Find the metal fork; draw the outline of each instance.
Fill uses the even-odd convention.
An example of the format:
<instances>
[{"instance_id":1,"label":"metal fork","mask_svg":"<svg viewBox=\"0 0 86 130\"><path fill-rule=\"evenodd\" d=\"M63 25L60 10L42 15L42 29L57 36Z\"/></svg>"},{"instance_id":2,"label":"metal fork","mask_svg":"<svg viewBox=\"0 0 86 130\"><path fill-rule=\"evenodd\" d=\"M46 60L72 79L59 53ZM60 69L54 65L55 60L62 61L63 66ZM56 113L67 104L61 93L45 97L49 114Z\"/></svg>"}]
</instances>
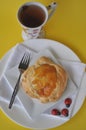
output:
<instances>
[{"instance_id":1,"label":"metal fork","mask_svg":"<svg viewBox=\"0 0 86 130\"><path fill-rule=\"evenodd\" d=\"M19 89L19 84L22 73L26 70L29 64L30 60L30 53L29 55L26 53L25 52L22 58L18 67L18 68L20 72L20 74L16 84L13 92L11 98L9 105L9 109L11 109L12 106L16 96Z\"/></svg>"}]
</instances>

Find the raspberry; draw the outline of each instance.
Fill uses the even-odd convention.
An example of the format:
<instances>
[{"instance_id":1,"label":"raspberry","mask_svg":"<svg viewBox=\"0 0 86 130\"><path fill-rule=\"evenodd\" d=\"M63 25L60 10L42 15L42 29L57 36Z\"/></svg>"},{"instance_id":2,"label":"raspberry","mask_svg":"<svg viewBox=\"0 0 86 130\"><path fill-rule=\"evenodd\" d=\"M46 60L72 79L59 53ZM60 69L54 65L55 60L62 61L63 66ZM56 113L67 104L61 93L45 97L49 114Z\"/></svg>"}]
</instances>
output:
<instances>
[{"instance_id":1,"label":"raspberry","mask_svg":"<svg viewBox=\"0 0 86 130\"><path fill-rule=\"evenodd\" d=\"M70 98L66 98L64 102L66 106L66 107L70 107L71 103L72 103L72 99Z\"/></svg>"},{"instance_id":2,"label":"raspberry","mask_svg":"<svg viewBox=\"0 0 86 130\"><path fill-rule=\"evenodd\" d=\"M52 109L51 114L54 115L60 115L60 111L57 109Z\"/></svg>"},{"instance_id":3,"label":"raspberry","mask_svg":"<svg viewBox=\"0 0 86 130\"><path fill-rule=\"evenodd\" d=\"M69 114L69 113L68 109L64 108L63 110L62 108L61 114L65 116L66 118Z\"/></svg>"}]
</instances>

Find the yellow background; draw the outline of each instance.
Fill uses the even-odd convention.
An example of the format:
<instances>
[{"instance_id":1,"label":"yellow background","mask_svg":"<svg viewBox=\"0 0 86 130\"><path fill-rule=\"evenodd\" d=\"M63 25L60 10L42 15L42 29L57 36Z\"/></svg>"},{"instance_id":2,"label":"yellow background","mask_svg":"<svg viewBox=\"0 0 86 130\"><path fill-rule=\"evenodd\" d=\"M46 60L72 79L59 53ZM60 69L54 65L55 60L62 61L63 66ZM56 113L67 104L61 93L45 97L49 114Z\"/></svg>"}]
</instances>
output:
<instances>
[{"instance_id":1,"label":"yellow background","mask_svg":"<svg viewBox=\"0 0 86 130\"><path fill-rule=\"evenodd\" d=\"M46 38L58 41L68 46L69 47L78 55L82 62L86 63L86 0L56 0L54 1L58 2L58 7L56 11L52 17L46 24L44 28L46 32ZM21 36L21 32L22 30L17 20L16 16L19 6L26 2L30 1L28 0L0 0L0 58L10 49L19 42L22 42L23 40ZM82 130L80 129L85 130L86 128L86 100L85 100L81 108L77 114L69 121L63 125L59 126L58 129L59 130ZM0 109L0 130L26 130L27 128L22 127L16 124L6 117L6 116ZM50 3L55 0L34 0L42 3L45 5L51 4ZM57 128L54 128L50 130L57 130Z\"/></svg>"}]
</instances>

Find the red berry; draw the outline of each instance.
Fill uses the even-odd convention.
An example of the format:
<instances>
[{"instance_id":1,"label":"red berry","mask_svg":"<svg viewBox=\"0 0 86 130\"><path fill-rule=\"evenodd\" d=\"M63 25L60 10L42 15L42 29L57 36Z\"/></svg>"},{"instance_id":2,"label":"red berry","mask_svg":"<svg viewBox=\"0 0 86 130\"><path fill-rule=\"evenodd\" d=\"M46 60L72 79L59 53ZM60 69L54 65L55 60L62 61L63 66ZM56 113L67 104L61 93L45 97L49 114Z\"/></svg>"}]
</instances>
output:
<instances>
[{"instance_id":1,"label":"red berry","mask_svg":"<svg viewBox=\"0 0 86 130\"><path fill-rule=\"evenodd\" d=\"M66 98L64 102L66 105L66 107L70 107L71 103L72 103L72 99L70 98Z\"/></svg>"},{"instance_id":2,"label":"red berry","mask_svg":"<svg viewBox=\"0 0 86 130\"><path fill-rule=\"evenodd\" d=\"M69 114L69 113L68 109L64 108L63 110L62 108L61 114L67 117Z\"/></svg>"},{"instance_id":3,"label":"red berry","mask_svg":"<svg viewBox=\"0 0 86 130\"><path fill-rule=\"evenodd\" d=\"M57 109L52 109L51 114L54 115L60 115L60 111Z\"/></svg>"}]
</instances>

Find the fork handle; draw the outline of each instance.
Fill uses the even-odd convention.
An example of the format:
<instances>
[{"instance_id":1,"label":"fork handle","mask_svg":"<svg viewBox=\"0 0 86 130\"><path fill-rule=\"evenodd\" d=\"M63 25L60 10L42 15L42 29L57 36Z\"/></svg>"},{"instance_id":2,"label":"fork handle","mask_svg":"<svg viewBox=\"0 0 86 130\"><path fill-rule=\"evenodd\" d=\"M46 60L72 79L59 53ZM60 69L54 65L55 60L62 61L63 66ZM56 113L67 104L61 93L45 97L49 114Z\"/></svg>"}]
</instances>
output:
<instances>
[{"instance_id":1,"label":"fork handle","mask_svg":"<svg viewBox=\"0 0 86 130\"><path fill-rule=\"evenodd\" d=\"M13 92L12 95L9 105L9 109L11 109L14 101L17 93L19 89L19 84L21 76L22 73L20 73L19 77L16 84Z\"/></svg>"}]
</instances>

